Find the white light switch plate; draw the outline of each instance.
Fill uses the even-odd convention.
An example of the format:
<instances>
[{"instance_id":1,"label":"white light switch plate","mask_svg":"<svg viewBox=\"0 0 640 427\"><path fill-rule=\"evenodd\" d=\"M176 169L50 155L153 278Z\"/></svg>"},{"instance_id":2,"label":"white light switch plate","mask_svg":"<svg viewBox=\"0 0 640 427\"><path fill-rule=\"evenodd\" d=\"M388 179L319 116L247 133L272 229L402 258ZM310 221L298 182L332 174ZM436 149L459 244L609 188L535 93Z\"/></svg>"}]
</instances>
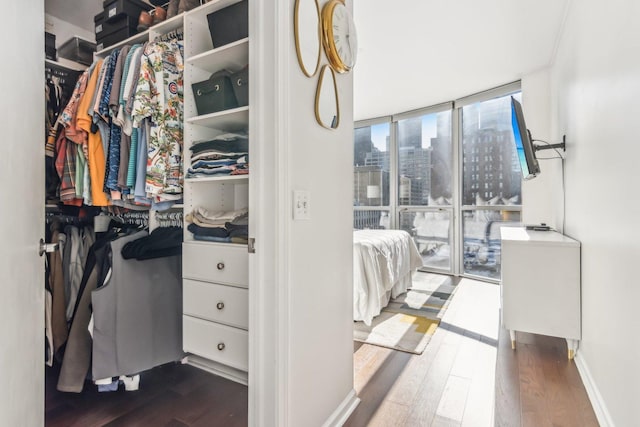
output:
<instances>
[{"instance_id":1,"label":"white light switch plate","mask_svg":"<svg viewBox=\"0 0 640 427\"><path fill-rule=\"evenodd\" d=\"M307 220L311 219L310 214L310 195L309 191L295 190L293 200L293 220Z\"/></svg>"}]
</instances>

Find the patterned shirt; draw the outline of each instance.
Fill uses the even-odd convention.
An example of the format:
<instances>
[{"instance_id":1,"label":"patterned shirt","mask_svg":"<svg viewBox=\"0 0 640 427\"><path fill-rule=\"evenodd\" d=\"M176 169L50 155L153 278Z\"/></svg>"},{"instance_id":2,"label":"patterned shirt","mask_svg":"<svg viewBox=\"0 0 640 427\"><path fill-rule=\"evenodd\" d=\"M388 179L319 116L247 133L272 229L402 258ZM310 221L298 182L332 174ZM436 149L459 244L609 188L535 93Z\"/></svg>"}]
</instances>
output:
<instances>
[{"instance_id":1,"label":"patterned shirt","mask_svg":"<svg viewBox=\"0 0 640 427\"><path fill-rule=\"evenodd\" d=\"M182 168L183 120L183 72L184 68L181 45L177 40L149 43L146 47L141 59L140 73L136 90L133 111L133 124L137 128L143 119L149 117L152 125L148 140L148 153L145 192L162 199L162 194L182 194L183 179Z\"/></svg>"}]
</instances>

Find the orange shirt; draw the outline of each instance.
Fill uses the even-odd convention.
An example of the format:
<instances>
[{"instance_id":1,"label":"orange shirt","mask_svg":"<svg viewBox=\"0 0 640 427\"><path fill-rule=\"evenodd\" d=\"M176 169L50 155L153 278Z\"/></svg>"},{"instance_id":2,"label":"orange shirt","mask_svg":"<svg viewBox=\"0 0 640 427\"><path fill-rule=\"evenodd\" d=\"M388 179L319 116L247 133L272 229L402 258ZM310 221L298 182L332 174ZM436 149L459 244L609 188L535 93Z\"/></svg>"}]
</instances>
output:
<instances>
[{"instance_id":1,"label":"orange shirt","mask_svg":"<svg viewBox=\"0 0 640 427\"><path fill-rule=\"evenodd\" d=\"M88 113L91 101L96 88L103 60L99 59L95 66L87 85L86 90L79 102L76 123L76 127L85 131L88 135L88 162L91 185L91 190L92 204L95 206L107 206L110 204L106 194L103 191L103 186L105 174L106 160L101 138L100 132L91 133L91 128L92 118Z\"/></svg>"}]
</instances>

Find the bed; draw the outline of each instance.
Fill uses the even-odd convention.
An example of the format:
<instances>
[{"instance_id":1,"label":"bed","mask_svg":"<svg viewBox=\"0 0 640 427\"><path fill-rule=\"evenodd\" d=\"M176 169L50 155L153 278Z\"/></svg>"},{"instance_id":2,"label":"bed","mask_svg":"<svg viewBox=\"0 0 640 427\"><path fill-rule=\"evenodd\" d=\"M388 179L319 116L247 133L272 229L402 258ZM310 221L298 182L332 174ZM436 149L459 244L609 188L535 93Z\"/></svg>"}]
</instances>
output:
<instances>
[{"instance_id":1,"label":"bed","mask_svg":"<svg viewBox=\"0 0 640 427\"><path fill-rule=\"evenodd\" d=\"M354 320L370 325L373 318L378 315L391 299L405 292L410 288L412 275L415 270L423 265L422 259L412 238L405 230L356 230L353 235L354 295Z\"/></svg>"}]
</instances>

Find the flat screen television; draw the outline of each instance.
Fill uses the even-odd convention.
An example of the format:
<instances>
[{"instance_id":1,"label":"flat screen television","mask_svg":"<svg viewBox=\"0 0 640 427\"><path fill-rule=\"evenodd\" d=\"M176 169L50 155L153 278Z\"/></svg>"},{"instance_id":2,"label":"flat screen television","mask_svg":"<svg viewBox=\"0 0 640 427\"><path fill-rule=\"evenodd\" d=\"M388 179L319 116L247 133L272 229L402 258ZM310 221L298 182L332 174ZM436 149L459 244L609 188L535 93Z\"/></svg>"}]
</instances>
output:
<instances>
[{"instance_id":1,"label":"flat screen television","mask_svg":"<svg viewBox=\"0 0 640 427\"><path fill-rule=\"evenodd\" d=\"M523 179L531 179L540 173L540 167L535 152L535 148L530 133L526 127L525 121L521 104L512 95L511 100L512 122L513 135L519 164L521 168Z\"/></svg>"}]
</instances>

